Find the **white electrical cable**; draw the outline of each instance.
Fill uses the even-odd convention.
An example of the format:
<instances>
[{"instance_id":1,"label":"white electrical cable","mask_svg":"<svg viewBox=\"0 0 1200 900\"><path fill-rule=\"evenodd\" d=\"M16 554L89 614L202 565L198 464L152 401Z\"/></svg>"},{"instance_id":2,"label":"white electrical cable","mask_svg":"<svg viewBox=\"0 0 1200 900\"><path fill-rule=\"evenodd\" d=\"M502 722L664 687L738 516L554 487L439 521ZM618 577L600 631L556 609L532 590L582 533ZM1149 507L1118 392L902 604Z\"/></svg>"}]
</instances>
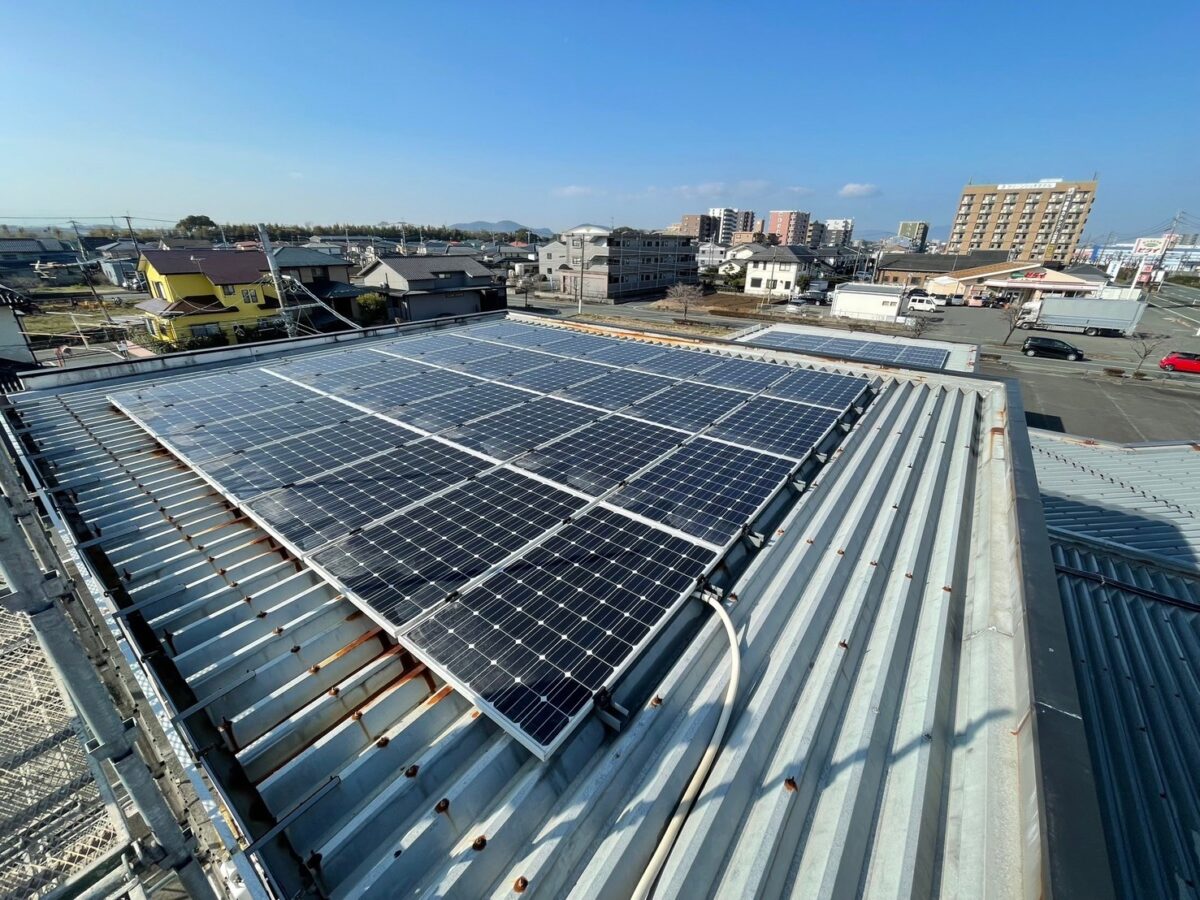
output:
<instances>
[{"instance_id":1,"label":"white electrical cable","mask_svg":"<svg viewBox=\"0 0 1200 900\"><path fill-rule=\"evenodd\" d=\"M721 619L730 643L731 657L730 676L722 710L710 742L694 773L656 850L632 895L633 900L644 900L648 897L706 779L720 749L731 714L740 676L740 654L737 635L733 623L720 601L708 595L705 599Z\"/></svg>"}]
</instances>

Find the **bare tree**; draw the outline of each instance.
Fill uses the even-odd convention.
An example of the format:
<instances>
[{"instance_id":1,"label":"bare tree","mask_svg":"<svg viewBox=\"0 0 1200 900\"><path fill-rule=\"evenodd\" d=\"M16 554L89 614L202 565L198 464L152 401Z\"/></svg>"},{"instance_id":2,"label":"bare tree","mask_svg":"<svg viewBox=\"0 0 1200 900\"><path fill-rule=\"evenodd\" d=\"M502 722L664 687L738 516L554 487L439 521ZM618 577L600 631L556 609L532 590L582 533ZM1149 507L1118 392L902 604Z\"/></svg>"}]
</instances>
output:
<instances>
[{"instance_id":1,"label":"bare tree","mask_svg":"<svg viewBox=\"0 0 1200 900\"><path fill-rule=\"evenodd\" d=\"M526 276L519 281L518 291L524 295L524 307L528 309L529 303L529 294L537 290L537 278L533 276Z\"/></svg>"},{"instance_id":2,"label":"bare tree","mask_svg":"<svg viewBox=\"0 0 1200 900\"><path fill-rule=\"evenodd\" d=\"M1016 300L1012 300L1003 308L1002 312L1005 320L1009 327L1005 338L1002 344L1007 345L1013 333L1016 329L1024 311L1022 304Z\"/></svg>"},{"instance_id":3,"label":"bare tree","mask_svg":"<svg viewBox=\"0 0 1200 900\"><path fill-rule=\"evenodd\" d=\"M1169 335L1144 333L1139 332L1128 336L1132 351L1139 361L1134 373L1135 376L1139 375L1146 361L1169 339Z\"/></svg>"},{"instance_id":4,"label":"bare tree","mask_svg":"<svg viewBox=\"0 0 1200 900\"><path fill-rule=\"evenodd\" d=\"M683 320L687 322L690 305L699 301L702 295L702 291L699 286L693 284L677 283L669 287L666 292L667 300L683 303Z\"/></svg>"},{"instance_id":5,"label":"bare tree","mask_svg":"<svg viewBox=\"0 0 1200 900\"><path fill-rule=\"evenodd\" d=\"M909 315L907 318L907 326L909 334L912 338L921 338L924 333L930 328L933 323L931 319L923 316Z\"/></svg>"}]
</instances>

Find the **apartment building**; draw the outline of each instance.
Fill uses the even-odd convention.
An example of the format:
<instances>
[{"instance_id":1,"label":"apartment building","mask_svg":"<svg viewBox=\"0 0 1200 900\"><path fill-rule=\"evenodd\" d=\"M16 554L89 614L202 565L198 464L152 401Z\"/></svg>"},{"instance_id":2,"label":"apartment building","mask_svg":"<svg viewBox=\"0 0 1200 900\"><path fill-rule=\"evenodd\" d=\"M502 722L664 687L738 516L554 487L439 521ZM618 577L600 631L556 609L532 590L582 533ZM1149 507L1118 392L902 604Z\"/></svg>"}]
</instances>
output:
<instances>
[{"instance_id":1,"label":"apartment building","mask_svg":"<svg viewBox=\"0 0 1200 900\"><path fill-rule=\"evenodd\" d=\"M697 245L696 250L697 271L703 271L709 268L718 268L725 262L730 247L715 242L709 241Z\"/></svg>"},{"instance_id":2,"label":"apartment building","mask_svg":"<svg viewBox=\"0 0 1200 900\"><path fill-rule=\"evenodd\" d=\"M720 221L712 215L698 214L687 214L682 216L680 226L677 233L694 238L701 242L710 240L718 236Z\"/></svg>"},{"instance_id":3,"label":"apartment building","mask_svg":"<svg viewBox=\"0 0 1200 900\"><path fill-rule=\"evenodd\" d=\"M807 227L804 240L799 242L808 247L815 248L820 246L824 243L826 227L824 223L811 219Z\"/></svg>"},{"instance_id":4,"label":"apartment building","mask_svg":"<svg viewBox=\"0 0 1200 900\"><path fill-rule=\"evenodd\" d=\"M718 221L718 230L715 236L718 242L724 244L730 243L734 232L750 232L754 230L755 216L753 210L740 210L733 208L709 208L708 215Z\"/></svg>"},{"instance_id":5,"label":"apartment building","mask_svg":"<svg viewBox=\"0 0 1200 900\"><path fill-rule=\"evenodd\" d=\"M785 245L806 245L811 216L808 212L794 210L770 211L766 232L778 236L779 243Z\"/></svg>"},{"instance_id":6,"label":"apartment building","mask_svg":"<svg viewBox=\"0 0 1200 900\"><path fill-rule=\"evenodd\" d=\"M662 290L676 283L696 283L698 276L696 246L690 237L622 228L613 230L593 225L582 225L562 233L557 240L538 247L539 271L550 280L551 289L569 297L582 295L586 300L620 302L638 295Z\"/></svg>"},{"instance_id":7,"label":"apartment building","mask_svg":"<svg viewBox=\"0 0 1200 900\"><path fill-rule=\"evenodd\" d=\"M897 235L910 239L913 251L920 253L924 253L927 247L929 226L929 222L915 221L900 221L898 228Z\"/></svg>"},{"instance_id":8,"label":"apartment building","mask_svg":"<svg viewBox=\"0 0 1200 900\"><path fill-rule=\"evenodd\" d=\"M854 218L842 218L840 219L830 219L825 222L825 230L824 237L821 243L824 246L849 246L852 239L854 222Z\"/></svg>"},{"instance_id":9,"label":"apartment building","mask_svg":"<svg viewBox=\"0 0 1200 900\"><path fill-rule=\"evenodd\" d=\"M1065 181L1061 179L1044 179L1038 182L967 185L963 190L954 218L946 252L955 253L977 250L1007 250L1014 259L1069 261L1077 248L1095 197L1097 181Z\"/></svg>"}]
</instances>

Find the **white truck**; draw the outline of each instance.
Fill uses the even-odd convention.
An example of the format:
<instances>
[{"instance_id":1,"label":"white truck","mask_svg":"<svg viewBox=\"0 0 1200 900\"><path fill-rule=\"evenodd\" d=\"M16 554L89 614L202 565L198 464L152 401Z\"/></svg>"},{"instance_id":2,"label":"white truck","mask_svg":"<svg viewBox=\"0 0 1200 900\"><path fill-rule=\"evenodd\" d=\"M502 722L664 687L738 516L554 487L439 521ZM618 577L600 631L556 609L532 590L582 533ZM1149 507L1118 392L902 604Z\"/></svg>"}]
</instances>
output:
<instances>
[{"instance_id":1,"label":"white truck","mask_svg":"<svg viewBox=\"0 0 1200 900\"><path fill-rule=\"evenodd\" d=\"M1025 304L1017 321L1018 328L1062 331L1097 335L1129 335L1135 332L1148 304L1139 291L1138 296L1115 299L1099 297L1047 297Z\"/></svg>"}]
</instances>

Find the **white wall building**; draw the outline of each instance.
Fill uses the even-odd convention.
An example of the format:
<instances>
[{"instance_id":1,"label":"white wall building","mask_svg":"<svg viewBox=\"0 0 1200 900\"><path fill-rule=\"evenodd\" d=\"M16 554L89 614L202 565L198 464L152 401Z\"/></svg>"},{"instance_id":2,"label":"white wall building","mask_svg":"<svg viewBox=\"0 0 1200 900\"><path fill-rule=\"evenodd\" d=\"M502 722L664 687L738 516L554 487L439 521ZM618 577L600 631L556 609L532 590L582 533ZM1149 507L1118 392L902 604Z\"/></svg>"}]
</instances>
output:
<instances>
[{"instance_id":1,"label":"white wall building","mask_svg":"<svg viewBox=\"0 0 1200 900\"><path fill-rule=\"evenodd\" d=\"M717 220L718 228L716 235L717 242L728 246L732 241L732 236L735 232L742 231L748 232L754 230L754 212L750 210L741 210L734 208L710 208L707 214Z\"/></svg>"},{"instance_id":2,"label":"white wall building","mask_svg":"<svg viewBox=\"0 0 1200 900\"><path fill-rule=\"evenodd\" d=\"M718 268L725 262L730 249L728 246L715 242L710 241L697 245L697 265L698 271L703 271L708 268Z\"/></svg>"},{"instance_id":3,"label":"white wall building","mask_svg":"<svg viewBox=\"0 0 1200 900\"><path fill-rule=\"evenodd\" d=\"M854 218L843 218L841 219L829 219L824 224L825 228L824 237L822 244L826 246L849 246L852 239L854 223Z\"/></svg>"}]
</instances>

